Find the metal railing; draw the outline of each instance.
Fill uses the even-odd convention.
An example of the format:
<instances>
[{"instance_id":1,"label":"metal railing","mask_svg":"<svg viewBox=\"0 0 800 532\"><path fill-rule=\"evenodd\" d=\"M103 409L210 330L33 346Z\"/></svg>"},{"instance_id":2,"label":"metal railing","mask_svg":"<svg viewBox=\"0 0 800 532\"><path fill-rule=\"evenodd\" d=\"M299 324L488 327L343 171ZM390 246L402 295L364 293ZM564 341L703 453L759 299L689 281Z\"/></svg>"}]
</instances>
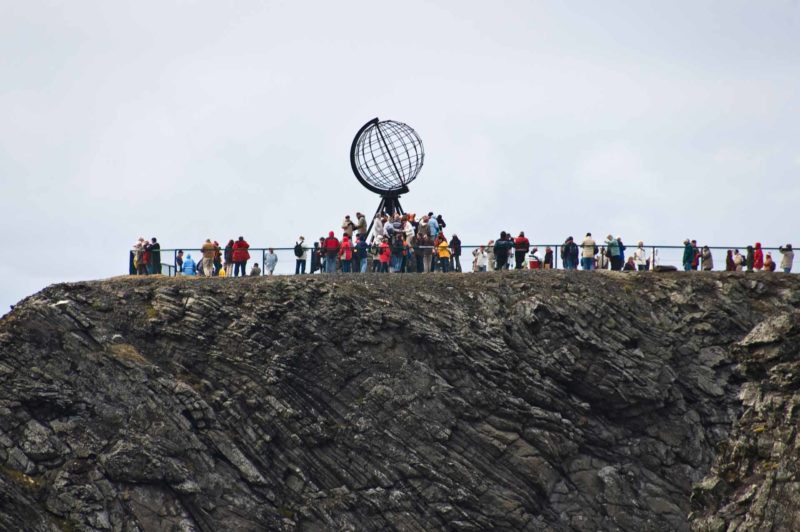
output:
<instances>
[{"instance_id":1,"label":"metal railing","mask_svg":"<svg viewBox=\"0 0 800 532\"><path fill-rule=\"evenodd\" d=\"M273 274L280 275L295 274L297 259L294 254L294 247L252 248L247 249L252 257L247 263L249 267L256 260L260 266L262 276L270 273L265 269L266 256L270 248L279 257ZM684 250L684 245L648 245L643 248L647 250L646 257L649 261L648 270L658 266L673 266L679 270L683 269L682 257ZM202 259L202 252L200 248L174 248L161 250L162 256L172 254L173 264L161 263L161 274L171 276L177 275L176 261L178 250L184 251L184 258L192 255L198 265ZM543 268L546 248L552 249L552 269L563 269L563 263L560 254L562 244L544 244L532 243L529 250L538 249L537 255L539 266ZM745 258L747 246L707 246L712 253L714 266L712 271L725 271L727 250L738 249ZM463 272L472 271L473 250L478 249L482 245L461 245L461 264ZM781 256L779 247L762 247L765 256L770 251L776 264L776 272L780 271ZM304 273L310 274L311 254L315 248L305 247L307 256ZM636 250L638 246L626 246L624 252L626 259ZM605 252L604 243L599 243L596 257L601 258ZM533 262L529 251L526 255L524 266L529 269ZM510 267L514 269L514 251L509 256ZM577 243L579 251L578 269L580 269L581 244ZM433 246L418 246L417 248L433 250ZM370 259L368 272L372 270L372 259ZM702 269L701 265L696 269Z\"/></svg>"}]
</instances>

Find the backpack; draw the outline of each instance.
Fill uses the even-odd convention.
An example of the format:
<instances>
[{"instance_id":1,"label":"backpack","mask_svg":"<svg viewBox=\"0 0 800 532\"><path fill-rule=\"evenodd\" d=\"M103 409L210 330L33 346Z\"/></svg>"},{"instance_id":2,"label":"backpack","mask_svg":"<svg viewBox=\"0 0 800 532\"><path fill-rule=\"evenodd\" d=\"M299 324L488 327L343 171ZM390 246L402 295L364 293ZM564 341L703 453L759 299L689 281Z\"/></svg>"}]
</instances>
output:
<instances>
[{"instance_id":1,"label":"backpack","mask_svg":"<svg viewBox=\"0 0 800 532\"><path fill-rule=\"evenodd\" d=\"M303 248L301 244L297 243L294 248L294 253L297 258L301 258L303 254Z\"/></svg>"}]
</instances>

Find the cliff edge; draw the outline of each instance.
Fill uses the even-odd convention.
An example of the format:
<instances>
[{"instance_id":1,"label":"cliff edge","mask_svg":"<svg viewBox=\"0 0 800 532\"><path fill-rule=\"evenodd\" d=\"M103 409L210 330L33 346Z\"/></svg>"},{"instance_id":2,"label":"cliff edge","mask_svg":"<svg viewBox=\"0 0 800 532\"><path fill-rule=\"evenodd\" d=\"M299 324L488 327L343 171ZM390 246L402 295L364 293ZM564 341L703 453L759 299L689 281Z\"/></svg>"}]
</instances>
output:
<instances>
[{"instance_id":1,"label":"cliff edge","mask_svg":"<svg viewBox=\"0 0 800 532\"><path fill-rule=\"evenodd\" d=\"M795 367L800 343L800 277L774 274L676 274L544 271L477 275L370 275L231 279L129 278L56 285L26 299L0 321L0 528L12 530L488 530L691 530L762 529L800 523L789 503L797 496L796 408L800 369Z\"/></svg>"}]
</instances>

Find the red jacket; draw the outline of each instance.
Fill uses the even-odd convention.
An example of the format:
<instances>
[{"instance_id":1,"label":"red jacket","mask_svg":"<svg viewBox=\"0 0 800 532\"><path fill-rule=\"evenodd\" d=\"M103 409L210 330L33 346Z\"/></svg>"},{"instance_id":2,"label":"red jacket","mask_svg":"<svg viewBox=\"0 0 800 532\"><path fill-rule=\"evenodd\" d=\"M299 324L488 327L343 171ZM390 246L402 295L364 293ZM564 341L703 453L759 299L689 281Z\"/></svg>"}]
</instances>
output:
<instances>
[{"instance_id":1,"label":"red jacket","mask_svg":"<svg viewBox=\"0 0 800 532\"><path fill-rule=\"evenodd\" d=\"M342 260L348 261L352 260L352 247L348 238L344 237L341 245L340 252L340 256Z\"/></svg>"},{"instance_id":2,"label":"red jacket","mask_svg":"<svg viewBox=\"0 0 800 532\"><path fill-rule=\"evenodd\" d=\"M233 262L244 262L250 259L250 255L248 251L249 245L245 240L237 241L233 244Z\"/></svg>"},{"instance_id":3,"label":"red jacket","mask_svg":"<svg viewBox=\"0 0 800 532\"><path fill-rule=\"evenodd\" d=\"M391 251L389 246L387 242L382 242L379 246L379 261L382 263L389 263L391 255Z\"/></svg>"},{"instance_id":4,"label":"red jacket","mask_svg":"<svg viewBox=\"0 0 800 532\"><path fill-rule=\"evenodd\" d=\"M340 247L339 241L334 236L330 235L325 241L324 249L326 253L336 255Z\"/></svg>"},{"instance_id":5,"label":"red jacket","mask_svg":"<svg viewBox=\"0 0 800 532\"><path fill-rule=\"evenodd\" d=\"M528 252L530 247L529 241L526 237L517 237L514 241L515 247L514 245L516 251L521 251Z\"/></svg>"},{"instance_id":6,"label":"red jacket","mask_svg":"<svg viewBox=\"0 0 800 532\"><path fill-rule=\"evenodd\" d=\"M756 243L755 246L753 266L754 269L762 269L764 265L764 258L760 243Z\"/></svg>"}]
</instances>

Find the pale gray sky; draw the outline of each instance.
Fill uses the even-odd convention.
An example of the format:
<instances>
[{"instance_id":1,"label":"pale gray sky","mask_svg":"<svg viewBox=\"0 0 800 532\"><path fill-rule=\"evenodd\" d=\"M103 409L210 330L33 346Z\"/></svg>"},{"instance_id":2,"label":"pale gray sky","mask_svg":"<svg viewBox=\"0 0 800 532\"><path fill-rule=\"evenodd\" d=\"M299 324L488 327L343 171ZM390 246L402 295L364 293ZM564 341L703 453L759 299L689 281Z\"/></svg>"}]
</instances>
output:
<instances>
[{"instance_id":1,"label":"pale gray sky","mask_svg":"<svg viewBox=\"0 0 800 532\"><path fill-rule=\"evenodd\" d=\"M310 239L339 226L343 213L373 212L379 199L359 186L349 169L348 150L355 131L373 116L412 124L426 144L426 165L403 202L407 210L440 212L466 243L484 242L503 229L526 231L535 241L562 241L568 235L620 233L628 242L679 243L688 236L719 245L800 243L800 150L800 4L796 1L561 2L289 1L4 1L0 7L0 206L6 251L0 265L0 310L52 282L109 277L127 272L127 251L138 236L157 236L164 246L199 246L207 236L221 241L242 234L255 246L291 246L299 233Z\"/></svg>"}]
</instances>

